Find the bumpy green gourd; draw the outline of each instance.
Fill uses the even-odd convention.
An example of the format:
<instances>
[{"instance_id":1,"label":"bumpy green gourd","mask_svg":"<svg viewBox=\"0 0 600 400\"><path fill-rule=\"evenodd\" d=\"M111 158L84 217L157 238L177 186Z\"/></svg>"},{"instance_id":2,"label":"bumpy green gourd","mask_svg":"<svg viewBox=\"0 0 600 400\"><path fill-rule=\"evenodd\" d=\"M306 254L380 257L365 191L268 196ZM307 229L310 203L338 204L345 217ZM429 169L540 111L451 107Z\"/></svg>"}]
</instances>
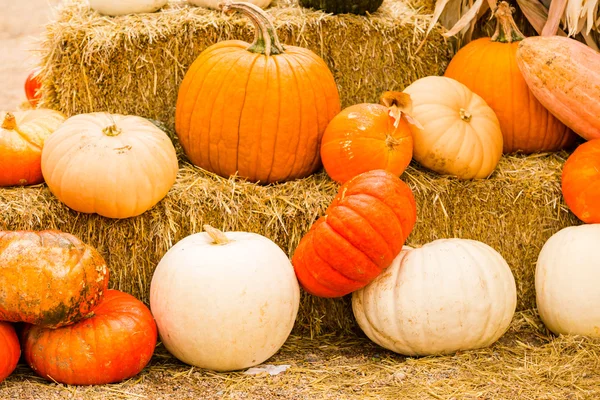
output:
<instances>
[{"instance_id":1,"label":"bumpy green gourd","mask_svg":"<svg viewBox=\"0 0 600 400\"><path fill-rule=\"evenodd\" d=\"M380 7L384 0L300 0L300 6L322 10L329 13L338 14L349 13L363 15L368 12L373 13Z\"/></svg>"}]
</instances>

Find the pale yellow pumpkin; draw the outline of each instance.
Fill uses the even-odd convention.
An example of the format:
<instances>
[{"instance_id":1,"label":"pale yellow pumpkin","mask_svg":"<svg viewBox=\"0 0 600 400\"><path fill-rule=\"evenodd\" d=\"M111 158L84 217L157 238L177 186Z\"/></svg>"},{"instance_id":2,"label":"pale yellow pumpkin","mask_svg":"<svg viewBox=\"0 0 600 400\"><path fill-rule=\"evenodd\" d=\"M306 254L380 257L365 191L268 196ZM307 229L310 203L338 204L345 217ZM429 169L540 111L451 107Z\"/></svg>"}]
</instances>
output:
<instances>
[{"instance_id":1,"label":"pale yellow pumpkin","mask_svg":"<svg viewBox=\"0 0 600 400\"><path fill-rule=\"evenodd\" d=\"M417 356L450 354L458 351L487 347L499 339L508 329L516 308L517 297L515 280L509 267L501 255L489 246L478 241L462 239L440 239L413 250L406 246L385 272L364 288L353 293L352 304L355 317L360 327L371 340L383 347L404 355Z\"/></svg>"},{"instance_id":2,"label":"pale yellow pumpkin","mask_svg":"<svg viewBox=\"0 0 600 400\"><path fill-rule=\"evenodd\" d=\"M82 213L96 213L109 218L126 218L139 215L151 208L164 198L176 180L178 165L175 149L169 137L151 122L141 117L116 115L105 113L81 114L70 118L48 139L42 152L42 172L48 186L54 195L69 207Z\"/></svg>"},{"instance_id":3,"label":"pale yellow pumpkin","mask_svg":"<svg viewBox=\"0 0 600 400\"><path fill-rule=\"evenodd\" d=\"M403 91L411 96L413 103L412 117L422 125L422 129L414 125L409 126L413 134L414 146L413 158L425 167L443 175L451 175L463 179L486 178L494 171L502 155L503 145L503 138L497 116L481 97L475 94L463 84L451 78L431 76L417 80Z\"/></svg>"}]
</instances>

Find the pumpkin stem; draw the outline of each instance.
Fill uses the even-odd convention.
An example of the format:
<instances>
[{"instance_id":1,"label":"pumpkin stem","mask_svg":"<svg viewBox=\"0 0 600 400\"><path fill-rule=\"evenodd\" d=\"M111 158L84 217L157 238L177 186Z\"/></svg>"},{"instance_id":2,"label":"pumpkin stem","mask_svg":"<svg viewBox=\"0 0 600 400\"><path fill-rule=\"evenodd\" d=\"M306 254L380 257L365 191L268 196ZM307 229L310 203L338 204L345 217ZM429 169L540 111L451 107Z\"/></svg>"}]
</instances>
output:
<instances>
[{"instance_id":1,"label":"pumpkin stem","mask_svg":"<svg viewBox=\"0 0 600 400\"><path fill-rule=\"evenodd\" d=\"M2 129L10 130L14 130L17 126L15 117L12 113L8 112L7 113L1 126Z\"/></svg>"},{"instance_id":2,"label":"pumpkin stem","mask_svg":"<svg viewBox=\"0 0 600 400\"><path fill-rule=\"evenodd\" d=\"M510 43L514 41L520 41L526 37L518 28L512 16L514 9L505 1L501 1L497 7L494 13L496 20L496 27L495 32L491 39L493 42Z\"/></svg>"},{"instance_id":3,"label":"pumpkin stem","mask_svg":"<svg viewBox=\"0 0 600 400\"><path fill-rule=\"evenodd\" d=\"M394 150L401 142L401 141L391 135L388 134L386 138L385 143L389 150Z\"/></svg>"},{"instance_id":4,"label":"pumpkin stem","mask_svg":"<svg viewBox=\"0 0 600 400\"><path fill-rule=\"evenodd\" d=\"M203 225L205 232L209 235L216 245L222 245L230 243L231 241L223 232L209 225Z\"/></svg>"},{"instance_id":5,"label":"pumpkin stem","mask_svg":"<svg viewBox=\"0 0 600 400\"><path fill-rule=\"evenodd\" d=\"M266 13L259 7L253 4L244 2L235 2L227 1L218 5L224 13L239 12L249 18L253 23L256 30L254 41L247 50L251 52L263 54L267 56L274 55L283 54L285 50L283 46L280 42L273 24Z\"/></svg>"},{"instance_id":6,"label":"pumpkin stem","mask_svg":"<svg viewBox=\"0 0 600 400\"><path fill-rule=\"evenodd\" d=\"M468 111L463 108L460 108L459 112L460 116L461 119L466 122L470 122L472 118L472 114Z\"/></svg>"},{"instance_id":7,"label":"pumpkin stem","mask_svg":"<svg viewBox=\"0 0 600 400\"><path fill-rule=\"evenodd\" d=\"M122 132L123 131L114 124L104 128L102 132L107 136L111 136L112 137L120 135Z\"/></svg>"}]
</instances>

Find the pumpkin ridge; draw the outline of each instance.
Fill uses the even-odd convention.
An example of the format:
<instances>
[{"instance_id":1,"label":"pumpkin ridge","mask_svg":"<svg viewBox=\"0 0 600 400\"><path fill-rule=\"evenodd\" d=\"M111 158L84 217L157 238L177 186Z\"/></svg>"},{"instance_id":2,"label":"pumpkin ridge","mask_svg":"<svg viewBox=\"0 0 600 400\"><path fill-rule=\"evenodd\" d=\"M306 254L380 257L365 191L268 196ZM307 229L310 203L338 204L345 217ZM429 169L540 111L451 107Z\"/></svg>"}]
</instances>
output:
<instances>
[{"instance_id":1,"label":"pumpkin ridge","mask_svg":"<svg viewBox=\"0 0 600 400\"><path fill-rule=\"evenodd\" d=\"M283 179L284 181L289 179L289 178L295 170L305 170L306 168L304 161L303 163L304 154L300 157L298 157L300 150L308 147L309 137L305 135L302 129L303 127L303 120L304 116L303 109L304 104L303 99L305 93L303 93L296 71L296 69L299 63L292 65L292 59L287 57L281 57L281 60L285 60L291 73L298 97L299 106L297 110L298 116L297 125L298 123L298 142L295 151L291 152L292 156L291 167L287 174ZM300 168L296 169L296 162L300 159ZM305 137L305 143L301 143L300 138ZM271 178L271 173L269 176L269 181Z\"/></svg>"},{"instance_id":2,"label":"pumpkin ridge","mask_svg":"<svg viewBox=\"0 0 600 400\"><path fill-rule=\"evenodd\" d=\"M275 163L275 159L277 146L278 136L280 135L275 135L275 139L273 145L272 153L271 162L268 168L269 172L267 176L267 181L270 181L273 170L273 166ZM279 104L277 118L277 132L280 132L281 126L281 105L284 100L282 97L281 89L281 85L278 85L278 102ZM274 57L273 59L277 74L277 82L281 82L281 71L280 66L278 62L278 58Z\"/></svg>"}]
</instances>

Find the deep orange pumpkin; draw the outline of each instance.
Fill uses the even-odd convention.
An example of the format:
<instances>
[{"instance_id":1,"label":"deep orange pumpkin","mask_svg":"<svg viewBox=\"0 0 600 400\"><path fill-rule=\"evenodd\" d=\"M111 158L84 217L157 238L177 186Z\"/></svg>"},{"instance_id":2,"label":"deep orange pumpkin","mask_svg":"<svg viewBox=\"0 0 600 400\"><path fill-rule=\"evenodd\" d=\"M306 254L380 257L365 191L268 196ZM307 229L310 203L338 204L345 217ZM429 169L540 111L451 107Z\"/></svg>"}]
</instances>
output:
<instances>
[{"instance_id":1,"label":"deep orange pumpkin","mask_svg":"<svg viewBox=\"0 0 600 400\"><path fill-rule=\"evenodd\" d=\"M398 176L402 174L411 161L413 152L413 140L406 113L410 111L410 96L404 93L388 92L382 96L381 104L360 104L351 106L345 109L330 122L323 136L321 148L321 158L327 174L335 181L343 183L355 176L371 170L382 169L389 171Z\"/></svg>"},{"instance_id":2,"label":"deep orange pumpkin","mask_svg":"<svg viewBox=\"0 0 600 400\"><path fill-rule=\"evenodd\" d=\"M0 231L0 320L15 322L24 322L54 328L74 323L86 316L94 309L103 297L108 285L109 274L104 258L92 247L87 245L72 235L56 231L33 232L29 231Z\"/></svg>"},{"instance_id":3,"label":"deep orange pumpkin","mask_svg":"<svg viewBox=\"0 0 600 400\"><path fill-rule=\"evenodd\" d=\"M9 322L0 322L0 383L9 376L10 376L15 369L19 360L21 351L18 338L14 328Z\"/></svg>"},{"instance_id":4,"label":"deep orange pumpkin","mask_svg":"<svg viewBox=\"0 0 600 400\"><path fill-rule=\"evenodd\" d=\"M581 220L586 223L600 223L600 139L594 139L580 145L571 155L567 160L563 168L562 177L562 191L565 202L573 213Z\"/></svg>"},{"instance_id":5,"label":"deep orange pumpkin","mask_svg":"<svg viewBox=\"0 0 600 400\"><path fill-rule=\"evenodd\" d=\"M42 377L62 383L74 385L86 385L115 383L134 376L143 370L152 357L157 341L157 328L150 310L140 301L128 294L114 290L108 290L103 300L91 316L73 325L53 330L30 325L26 327L23 336L23 350L25 359L34 371Z\"/></svg>"},{"instance_id":6,"label":"deep orange pumpkin","mask_svg":"<svg viewBox=\"0 0 600 400\"><path fill-rule=\"evenodd\" d=\"M298 279L302 286L308 293L322 297L340 297L366 286L392 263L393 259L399 254L406 239L414 227L417 217L415 200L410 188L394 174L383 170L374 170L359 175L342 185L336 197L326 211L326 215L320 218L301 240L293 256L292 261Z\"/></svg>"},{"instance_id":7,"label":"deep orange pumpkin","mask_svg":"<svg viewBox=\"0 0 600 400\"><path fill-rule=\"evenodd\" d=\"M248 3L227 3L223 10L240 12L252 20L257 31L256 38L252 45L242 41L222 41L206 49L189 68L180 87L176 109L176 131L186 155L193 164L227 178L235 174L254 182L269 183L305 177L316 171L321 165L319 154L321 138L329 122L340 110L339 96L333 76L324 61L308 49L291 46L282 46L268 17L260 8Z\"/></svg>"},{"instance_id":8,"label":"deep orange pumpkin","mask_svg":"<svg viewBox=\"0 0 600 400\"><path fill-rule=\"evenodd\" d=\"M517 65L516 54L519 42L524 39L524 35L518 29L512 17L512 10L505 1L499 3L495 16L497 22L496 31L492 38L481 38L471 42L459 51L450 62L444 76L452 78L462 83L485 100L497 115L503 136L503 153L522 152L526 154L547 151L556 151L569 146L574 143L576 136L573 132L549 112L535 97L528 87Z\"/></svg>"}]
</instances>

